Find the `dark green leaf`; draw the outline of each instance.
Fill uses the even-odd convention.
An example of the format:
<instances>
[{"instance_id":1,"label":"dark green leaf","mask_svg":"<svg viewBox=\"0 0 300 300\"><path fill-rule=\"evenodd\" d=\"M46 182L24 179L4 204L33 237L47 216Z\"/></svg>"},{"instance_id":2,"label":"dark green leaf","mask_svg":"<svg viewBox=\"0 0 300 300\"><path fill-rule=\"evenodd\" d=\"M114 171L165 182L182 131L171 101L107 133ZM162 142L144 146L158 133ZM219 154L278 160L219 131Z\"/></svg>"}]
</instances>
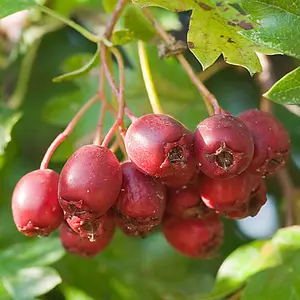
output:
<instances>
[{"instance_id":1,"label":"dark green leaf","mask_svg":"<svg viewBox=\"0 0 300 300\"><path fill-rule=\"evenodd\" d=\"M273 101L280 104L300 104L300 67L298 67L298 68L291 72L286 75L277 82L269 91L264 94L264 96Z\"/></svg>"},{"instance_id":2,"label":"dark green leaf","mask_svg":"<svg viewBox=\"0 0 300 300\"><path fill-rule=\"evenodd\" d=\"M133 5L129 5L125 11L123 16L124 20L124 25L127 29L133 33L134 37L141 40L148 41L152 39L155 36L156 32L152 24L144 15L139 7Z\"/></svg>"},{"instance_id":3,"label":"dark green leaf","mask_svg":"<svg viewBox=\"0 0 300 300\"><path fill-rule=\"evenodd\" d=\"M0 19L6 16L22 10L28 9L34 7L36 4L35 0L13 0L15 1L7 0L0 0Z\"/></svg>"},{"instance_id":4,"label":"dark green leaf","mask_svg":"<svg viewBox=\"0 0 300 300\"><path fill-rule=\"evenodd\" d=\"M99 64L100 56L100 50L98 46L97 50L91 59L83 66L78 69L65 74L61 75L57 77L53 78L53 82L58 82L74 80L75 79L86 74L94 67L98 64ZM76 58L77 60L81 58L77 56Z\"/></svg>"},{"instance_id":5,"label":"dark green leaf","mask_svg":"<svg viewBox=\"0 0 300 300\"><path fill-rule=\"evenodd\" d=\"M120 31L116 31L112 34L112 38L111 40L114 45L121 45L126 44L131 42L134 37L134 33L132 31L128 30L118 30Z\"/></svg>"},{"instance_id":6,"label":"dark green leaf","mask_svg":"<svg viewBox=\"0 0 300 300\"><path fill-rule=\"evenodd\" d=\"M44 294L51 290L60 283L61 283L61 279L58 273L54 269L47 267L34 267L32 268L28 268L22 269L12 276L8 277L2 278L3 284L6 289L11 296L16 300L29 300L33 299L37 296Z\"/></svg>"},{"instance_id":7,"label":"dark green leaf","mask_svg":"<svg viewBox=\"0 0 300 300\"><path fill-rule=\"evenodd\" d=\"M250 39L255 43L275 50L284 54L298 58L300 58L300 2L297 0L258 0L256 1L240 0L238 2L242 7L259 26L255 29L241 32L243 35Z\"/></svg>"}]
</instances>

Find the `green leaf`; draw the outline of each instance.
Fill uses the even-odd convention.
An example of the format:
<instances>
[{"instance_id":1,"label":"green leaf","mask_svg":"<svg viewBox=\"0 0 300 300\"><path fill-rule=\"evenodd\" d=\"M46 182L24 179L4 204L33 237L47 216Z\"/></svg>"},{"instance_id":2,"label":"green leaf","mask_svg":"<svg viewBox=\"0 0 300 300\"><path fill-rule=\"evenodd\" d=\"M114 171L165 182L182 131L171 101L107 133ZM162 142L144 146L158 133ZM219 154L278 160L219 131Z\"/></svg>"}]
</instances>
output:
<instances>
[{"instance_id":1,"label":"green leaf","mask_svg":"<svg viewBox=\"0 0 300 300\"><path fill-rule=\"evenodd\" d=\"M114 11L115 7L118 2L118 0L103 0L103 6L106 11L110 13L112 13Z\"/></svg>"},{"instance_id":2,"label":"green leaf","mask_svg":"<svg viewBox=\"0 0 300 300\"><path fill-rule=\"evenodd\" d=\"M299 286L300 278L300 262L299 255L295 255L293 259L285 263L280 266L263 271L255 275L250 279L245 288L243 292L241 300L275 300L273 299L280 300L300 300L300 284Z\"/></svg>"},{"instance_id":3,"label":"green leaf","mask_svg":"<svg viewBox=\"0 0 300 300\"><path fill-rule=\"evenodd\" d=\"M273 101L274 102L281 104L300 104L300 67L298 67L298 68L289 73L282 78L274 84L270 90L264 94L265 97Z\"/></svg>"},{"instance_id":4,"label":"green leaf","mask_svg":"<svg viewBox=\"0 0 300 300\"><path fill-rule=\"evenodd\" d=\"M245 11L250 15L251 19L258 23L260 25L255 29L241 32L244 36L250 39L255 43L275 50L284 54L298 58L300 58L300 5L299 1L291 0L258 0L256 1L240 0L238 2Z\"/></svg>"},{"instance_id":5,"label":"green leaf","mask_svg":"<svg viewBox=\"0 0 300 300\"><path fill-rule=\"evenodd\" d=\"M63 292L66 300L93 300L93 298L89 297L87 294L80 290L74 287L68 286L64 287L63 288Z\"/></svg>"},{"instance_id":6,"label":"green leaf","mask_svg":"<svg viewBox=\"0 0 300 300\"><path fill-rule=\"evenodd\" d=\"M61 279L58 273L54 269L47 267L34 267L32 268L27 268L19 270L17 273L10 277L2 278L3 284L6 289L11 296L16 300L29 300L33 299L37 296L44 294L51 290L56 286L61 283Z\"/></svg>"},{"instance_id":7,"label":"green leaf","mask_svg":"<svg viewBox=\"0 0 300 300\"><path fill-rule=\"evenodd\" d=\"M145 17L140 8L133 5L129 5L126 9L124 13L123 19L124 21L124 26L130 31L131 31L136 38L141 40L148 41L155 37L156 31L153 26L151 22Z\"/></svg>"},{"instance_id":8,"label":"green leaf","mask_svg":"<svg viewBox=\"0 0 300 300\"><path fill-rule=\"evenodd\" d=\"M11 140L11 132L15 124L17 123L21 116L21 113L5 108L0 105L0 155L1 157L4 153L5 149L7 145Z\"/></svg>"},{"instance_id":9,"label":"green leaf","mask_svg":"<svg viewBox=\"0 0 300 300\"><path fill-rule=\"evenodd\" d=\"M97 50L93 56L88 62L78 69L59 76L54 78L53 77L53 82L56 82L69 81L73 80L88 73L89 71L99 63L100 57L100 50L98 46L97 49ZM77 56L76 59L83 58L78 56Z\"/></svg>"},{"instance_id":10,"label":"green leaf","mask_svg":"<svg viewBox=\"0 0 300 300\"><path fill-rule=\"evenodd\" d=\"M114 45L121 45L126 44L131 42L134 37L134 33L132 31L128 30L118 30L120 31L116 31L112 34L112 38L111 40Z\"/></svg>"},{"instance_id":11,"label":"green leaf","mask_svg":"<svg viewBox=\"0 0 300 300\"><path fill-rule=\"evenodd\" d=\"M16 12L34 7L36 4L35 0L16 0L12 1L8 0L0 0L0 19Z\"/></svg>"},{"instance_id":12,"label":"green leaf","mask_svg":"<svg viewBox=\"0 0 300 300\"><path fill-rule=\"evenodd\" d=\"M33 241L30 241L15 245L0 253L0 275L10 274L14 274L15 271L24 268L35 266L43 266L51 264L57 261L62 258L65 253L58 238L49 238L45 239L37 239Z\"/></svg>"}]
</instances>

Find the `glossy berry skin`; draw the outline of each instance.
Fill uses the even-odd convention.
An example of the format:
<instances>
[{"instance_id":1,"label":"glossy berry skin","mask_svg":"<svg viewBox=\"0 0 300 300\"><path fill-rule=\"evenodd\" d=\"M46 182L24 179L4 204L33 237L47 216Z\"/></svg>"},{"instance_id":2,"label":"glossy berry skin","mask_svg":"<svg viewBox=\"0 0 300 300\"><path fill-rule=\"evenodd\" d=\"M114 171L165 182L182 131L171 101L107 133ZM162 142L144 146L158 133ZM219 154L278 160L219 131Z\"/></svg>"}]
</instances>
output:
<instances>
[{"instance_id":1,"label":"glossy berry skin","mask_svg":"<svg viewBox=\"0 0 300 300\"><path fill-rule=\"evenodd\" d=\"M254 149L254 144L252 136L246 125L239 119L229 114L216 114L200 122L197 127L195 133L195 152L200 170L209 177L219 179L224 178L231 178L243 172L250 164L253 157Z\"/></svg>"},{"instance_id":2,"label":"glossy berry skin","mask_svg":"<svg viewBox=\"0 0 300 300\"><path fill-rule=\"evenodd\" d=\"M108 246L112 239L114 234L114 230L107 231L102 233L98 235L96 239L92 242L87 238L83 238L78 234L71 229L66 223L63 223L61 227L60 234L60 239L63 246L67 252L81 256L85 258L92 258L103 250Z\"/></svg>"},{"instance_id":3,"label":"glossy berry skin","mask_svg":"<svg viewBox=\"0 0 300 300\"><path fill-rule=\"evenodd\" d=\"M241 205L240 207L233 211L227 213L226 217L232 219L242 219L248 217L253 217L257 215L261 208L267 201L267 189L265 184L262 178L258 176L253 176L253 187L251 191L250 195L246 202Z\"/></svg>"},{"instance_id":4,"label":"glossy berry skin","mask_svg":"<svg viewBox=\"0 0 300 300\"><path fill-rule=\"evenodd\" d=\"M59 176L55 171L48 169L36 170L29 173L22 177L15 187L12 197L12 208L13 218L18 230L26 236L47 236L59 227L63 220L63 212L58 201L58 184Z\"/></svg>"},{"instance_id":5,"label":"glossy berry skin","mask_svg":"<svg viewBox=\"0 0 300 300\"><path fill-rule=\"evenodd\" d=\"M199 194L199 189L197 184L191 184L178 188L167 188L167 199L168 197L166 208L166 213L175 217L180 218L186 219L197 218L202 218L206 215L212 212L204 203L201 198Z\"/></svg>"},{"instance_id":6,"label":"glossy berry skin","mask_svg":"<svg viewBox=\"0 0 300 300\"><path fill-rule=\"evenodd\" d=\"M215 213L203 219L182 219L169 216L166 216L162 224L162 228L164 236L171 246L184 255L194 258L200 258L205 259L214 255L222 244L223 232L223 225L219 218Z\"/></svg>"},{"instance_id":7,"label":"glossy berry skin","mask_svg":"<svg viewBox=\"0 0 300 300\"><path fill-rule=\"evenodd\" d=\"M91 219L89 218L81 218L74 216L71 218L66 220L70 228L74 230L77 233L83 238L88 238L91 242L98 238L97 237L105 232L112 231L114 231L115 226L114 215L112 211L113 210L110 210L100 217Z\"/></svg>"},{"instance_id":8,"label":"glossy berry skin","mask_svg":"<svg viewBox=\"0 0 300 300\"><path fill-rule=\"evenodd\" d=\"M114 207L118 218L125 220L127 224L140 228L147 227L149 231L160 223L165 209L166 201L166 189L160 182L138 170L133 163L129 162L122 163L123 181L120 193Z\"/></svg>"},{"instance_id":9,"label":"glossy berry skin","mask_svg":"<svg viewBox=\"0 0 300 300\"><path fill-rule=\"evenodd\" d=\"M59 197L60 205L66 213L66 217L75 216L82 218L96 218L104 214L115 203L122 184L122 173L120 165L115 155L107 148L94 145L88 145L80 148L68 159L62 170L59 182Z\"/></svg>"},{"instance_id":10,"label":"glossy berry skin","mask_svg":"<svg viewBox=\"0 0 300 300\"><path fill-rule=\"evenodd\" d=\"M247 201L250 195L252 188L252 175L247 171L233 178L227 179L215 179L205 176L200 176L200 195L202 199L206 206L217 211L217 212L226 216L227 213L234 211L242 205Z\"/></svg>"},{"instance_id":11,"label":"glossy berry skin","mask_svg":"<svg viewBox=\"0 0 300 300\"><path fill-rule=\"evenodd\" d=\"M254 173L264 177L272 175L284 167L288 159L290 151L290 139L287 131L281 123L281 122L268 113L255 109L244 111L239 117L247 126L250 130L254 139L255 150L253 159L249 167L249 170Z\"/></svg>"},{"instance_id":12,"label":"glossy berry skin","mask_svg":"<svg viewBox=\"0 0 300 300\"><path fill-rule=\"evenodd\" d=\"M165 177L179 174L188 167L196 171L196 167L192 164L188 164L188 160L194 160L193 147L193 134L178 121L169 116L161 114L149 114L141 117L131 124L125 136L125 143L128 155L131 161L144 173L154 177Z\"/></svg>"}]
</instances>

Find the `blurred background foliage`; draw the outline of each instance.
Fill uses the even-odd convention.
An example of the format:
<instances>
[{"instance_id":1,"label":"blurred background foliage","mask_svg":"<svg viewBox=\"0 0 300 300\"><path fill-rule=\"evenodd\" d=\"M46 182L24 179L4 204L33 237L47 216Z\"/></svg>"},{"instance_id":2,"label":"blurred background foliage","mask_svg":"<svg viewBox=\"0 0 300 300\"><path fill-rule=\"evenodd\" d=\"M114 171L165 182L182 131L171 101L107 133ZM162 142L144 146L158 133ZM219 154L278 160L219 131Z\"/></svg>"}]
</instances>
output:
<instances>
[{"instance_id":1,"label":"blurred background foliage","mask_svg":"<svg viewBox=\"0 0 300 300\"><path fill-rule=\"evenodd\" d=\"M22 24L13 23L7 30L0 21L0 279L0 299L59 299L73 300L106 299L112 300L159 299L203 299L198 296L207 293L213 288L215 276L223 260L237 248L254 240L270 238L284 223L285 201L283 192L276 178L272 178L267 181L269 201L257 217L238 222L225 220L225 230L224 245L215 258L205 261L186 258L174 251L167 243L159 231L142 240L128 238L118 231L110 246L94 259L88 260L64 253L56 234L47 239L30 239L23 236L16 230L11 213L11 194L16 183L24 174L38 168L43 155L53 139L62 131L80 107L97 91L97 68L71 82L53 83L52 78L80 67L94 55L96 47L71 28L65 27L53 19L33 10L26 17ZM159 60L154 33L149 29L139 33L148 40L147 49L155 83L164 111L176 117L192 130L207 114L201 97L176 59ZM207 86L216 96L224 108L234 114L259 105L261 92L255 77L251 77L246 69L225 64L220 58L214 65L203 72L199 63L191 53L187 51L186 56ZM46 4L59 13L72 16L73 20L100 34L116 1L72 0L67 1L49 0ZM138 117L151 111L139 66L136 41L127 45L119 46L126 61L126 102ZM99 105L95 104L80 121L73 133L52 158L51 168L59 171L67 158L81 145L91 142L98 117ZM288 169L295 185L299 187L300 169L300 127L298 106L288 107L274 104L275 113L288 129L292 140L292 154ZM176 14L156 7L153 12L167 30L171 30L174 37L186 41L190 12ZM273 64L276 78L280 78L300 64L295 60L285 56L273 56L271 60ZM265 281L264 272L247 286L253 293L251 286ZM276 299L271 296L262 298L258 292L242 299ZM105 130L109 130L114 118L108 114L105 121ZM252 255L238 259L240 264L250 264ZM287 298L288 292L281 299L300 299L299 288L294 298ZM118 26L122 27L131 20L125 16ZM300 209L294 213L300 215ZM17 31L24 27L22 33ZM282 274L283 270L275 270ZM294 265L300 265L299 260Z\"/></svg>"}]
</instances>

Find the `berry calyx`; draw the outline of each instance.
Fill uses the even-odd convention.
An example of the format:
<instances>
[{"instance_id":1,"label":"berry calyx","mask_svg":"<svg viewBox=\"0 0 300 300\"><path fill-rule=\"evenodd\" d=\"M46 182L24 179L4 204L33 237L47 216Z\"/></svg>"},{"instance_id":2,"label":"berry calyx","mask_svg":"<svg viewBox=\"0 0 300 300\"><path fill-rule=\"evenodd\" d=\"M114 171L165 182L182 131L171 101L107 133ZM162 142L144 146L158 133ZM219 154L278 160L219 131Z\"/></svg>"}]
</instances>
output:
<instances>
[{"instance_id":1,"label":"berry calyx","mask_svg":"<svg viewBox=\"0 0 300 300\"><path fill-rule=\"evenodd\" d=\"M115 225L113 212L110 210L100 217L96 218L81 218L74 216L71 218L66 220L70 228L74 230L77 233L83 238L88 238L91 242L95 241L97 237L105 232L110 231L114 231Z\"/></svg>"},{"instance_id":2,"label":"berry calyx","mask_svg":"<svg viewBox=\"0 0 300 300\"><path fill-rule=\"evenodd\" d=\"M118 160L113 152L106 148L94 145L88 145L80 148L70 157L64 166L61 173L59 183L59 198L60 204L64 211L67 217L76 216L82 218L96 218L104 214L115 203L122 184L122 171Z\"/></svg>"},{"instance_id":3,"label":"berry calyx","mask_svg":"<svg viewBox=\"0 0 300 300\"><path fill-rule=\"evenodd\" d=\"M103 250L108 246L112 239L114 234L114 229L112 230L105 231L98 235L95 241L91 241L87 238L82 237L71 229L66 223L63 223L61 227L60 234L60 239L63 246L67 252L81 256L85 258L92 258Z\"/></svg>"},{"instance_id":4,"label":"berry calyx","mask_svg":"<svg viewBox=\"0 0 300 300\"><path fill-rule=\"evenodd\" d=\"M245 204L248 199L251 192L252 186L252 175L246 171L239 175L235 177L228 179L215 179L208 177L204 175L200 177L199 185L200 195L203 201L208 207L217 211L217 212L226 216L230 212L240 208L241 205Z\"/></svg>"},{"instance_id":5,"label":"berry calyx","mask_svg":"<svg viewBox=\"0 0 300 300\"><path fill-rule=\"evenodd\" d=\"M13 218L19 232L20 232L27 236L38 236L43 237L48 235L59 227L63 220L63 212L58 201L58 184L59 176L55 171L48 169L41 170L36 170L29 173L22 177L15 187L12 197L12 208Z\"/></svg>"},{"instance_id":6,"label":"berry calyx","mask_svg":"<svg viewBox=\"0 0 300 300\"><path fill-rule=\"evenodd\" d=\"M251 131L254 141L255 149L253 159L249 167L249 170L254 173L264 177L272 175L284 167L288 159L290 151L290 139L287 131L281 123L281 122L271 115L257 109L251 109L242 113L239 117L247 126Z\"/></svg>"},{"instance_id":7,"label":"berry calyx","mask_svg":"<svg viewBox=\"0 0 300 300\"><path fill-rule=\"evenodd\" d=\"M222 244L223 232L223 225L219 218L216 214L212 214L203 219L181 219L170 216L166 216L162 224L162 228L164 236L171 246L175 248L178 251L187 256L194 258L201 258L203 259L208 258L214 255Z\"/></svg>"},{"instance_id":8,"label":"berry calyx","mask_svg":"<svg viewBox=\"0 0 300 300\"><path fill-rule=\"evenodd\" d=\"M120 193L114 207L115 209L117 218L125 220L121 223L126 225L128 227L132 227L136 228L136 231L145 231L145 227L149 233L152 229L152 228L160 224L165 208L166 200L166 191L164 186L160 182L136 169L136 168L132 162L122 162L123 181Z\"/></svg>"},{"instance_id":9,"label":"berry calyx","mask_svg":"<svg viewBox=\"0 0 300 300\"><path fill-rule=\"evenodd\" d=\"M199 167L203 173L212 178L231 178L243 172L250 165L254 151L254 144L252 136L246 125L239 119L229 114L216 114L200 122L197 127L195 133L195 152Z\"/></svg>"},{"instance_id":10,"label":"berry calyx","mask_svg":"<svg viewBox=\"0 0 300 300\"><path fill-rule=\"evenodd\" d=\"M199 194L199 188L194 184L190 184L179 188L167 188L167 198L168 198L166 207L166 211L168 214L178 218L188 219L193 218L202 218L206 215L212 212L204 203L201 198Z\"/></svg>"},{"instance_id":11,"label":"berry calyx","mask_svg":"<svg viewBox=\"0 0 300 300\"><path fill-rule=\"evenodd\" d=\"M149 114L141 117L131 124L126 134L125 139L126 148L130 159L142 172L155 177L163 177L172 176L180 173L185 170L188 164L188 160L193 159L193 134L178 121L169 116L161 114Z\"/></svg>"}]
</instances>

